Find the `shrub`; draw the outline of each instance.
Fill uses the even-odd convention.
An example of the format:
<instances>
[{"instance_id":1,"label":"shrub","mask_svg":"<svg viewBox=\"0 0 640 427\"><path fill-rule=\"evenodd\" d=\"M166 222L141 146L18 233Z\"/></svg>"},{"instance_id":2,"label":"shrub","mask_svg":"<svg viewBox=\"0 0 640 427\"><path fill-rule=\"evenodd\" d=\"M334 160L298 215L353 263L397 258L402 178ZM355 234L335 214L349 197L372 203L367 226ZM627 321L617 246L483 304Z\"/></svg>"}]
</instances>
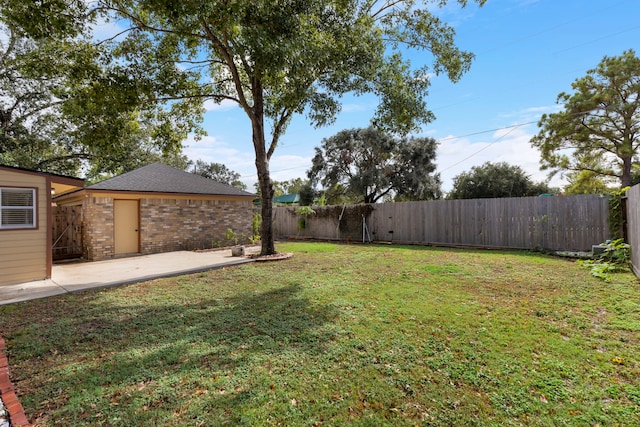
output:
<instances>
[{"instance_id":1,"label":"shrub","mask_svg":"<svg viewBox=\"0 0 640 427\"><path fill-rule=\"evenodd\" d=\"M618 272L627 271L629 268L631 260L631 246L625 242L620 238L607 243L602 243L606 248L602 254L597 255L594 259L590 260L578 261L580 265L590 268L591 275L602 279L606 281L610 281L610 274Z\"/></svg>"}]
</instances>

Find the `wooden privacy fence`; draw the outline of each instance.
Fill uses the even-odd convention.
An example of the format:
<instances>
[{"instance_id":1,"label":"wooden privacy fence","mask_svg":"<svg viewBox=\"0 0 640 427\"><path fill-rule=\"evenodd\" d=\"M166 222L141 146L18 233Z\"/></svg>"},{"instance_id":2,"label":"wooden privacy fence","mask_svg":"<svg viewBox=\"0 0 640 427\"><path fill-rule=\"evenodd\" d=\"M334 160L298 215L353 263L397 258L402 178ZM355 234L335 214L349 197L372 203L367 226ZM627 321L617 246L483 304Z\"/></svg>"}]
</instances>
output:
<instances>
[{"instance_id":1,"label":"wooden privacy fence","mask_svg":"<svg viewBox=\"0 0 640 427\"><path fill-rule=\"evenodd\" d=\"M640 185L636 185L628 190L626 203L627 213L627 232L626 236L628 241L632 248L632 266L636 276L640 277Z\"/></svg>"},{"instance_id":2,"label":"wooden privacy fence","mask_svg":"<svg viewBox=\"0 0 640 427\"><path fill-rule=\"evenodd\" d=\"M52 233L53 243L52 241L53 259L56 260L81 257L83 252L82 241L82 206L58 206L53 209Z\"/></svg>"},{"instance_id":3,"label":"wooden privacy fence","mask_svg":"<svg viewBox=\"0 0 640 427\"><path fill-rule=\"evenodd\" d=\"M589 251L592 246L610 238L608 219L608 198L597 195L569 196L425 201L322 207L312 207L317 213L304 217L304 228L300 226L301 216L295 213L295 208L278 207L274 209L275 215L274 223L276 236L280 238L296 237L335 240L365 240L388 241L396 243L446 245L497 248L561 250L566 251Z\"/></svg>"}]
</instances>

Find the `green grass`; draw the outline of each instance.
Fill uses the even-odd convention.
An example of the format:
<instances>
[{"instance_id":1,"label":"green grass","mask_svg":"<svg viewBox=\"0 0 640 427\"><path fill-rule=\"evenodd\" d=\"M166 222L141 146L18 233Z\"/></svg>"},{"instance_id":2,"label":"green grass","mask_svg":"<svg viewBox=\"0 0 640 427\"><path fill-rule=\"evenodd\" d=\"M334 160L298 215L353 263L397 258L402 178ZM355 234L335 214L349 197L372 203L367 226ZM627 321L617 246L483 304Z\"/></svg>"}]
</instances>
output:
<instances>
[{"instance_id":1,"label":"green grass","mask_svg":"<svg viewBox=\"0 0 640 427\"><path fill-rule=\"evenodd\" d=\"M594 278L573 262L533 253L455 250L409 247L290 243L279 245L279 250L296 253L292 260L263 264L255 263L210 272L0 307L0 329L7 342L11 373L28 416L40 425L183 426L286 426L542 425L627 426L640 425L640 286L632 274L614 274L609 284Z\"/></svg>"}]
</instances>

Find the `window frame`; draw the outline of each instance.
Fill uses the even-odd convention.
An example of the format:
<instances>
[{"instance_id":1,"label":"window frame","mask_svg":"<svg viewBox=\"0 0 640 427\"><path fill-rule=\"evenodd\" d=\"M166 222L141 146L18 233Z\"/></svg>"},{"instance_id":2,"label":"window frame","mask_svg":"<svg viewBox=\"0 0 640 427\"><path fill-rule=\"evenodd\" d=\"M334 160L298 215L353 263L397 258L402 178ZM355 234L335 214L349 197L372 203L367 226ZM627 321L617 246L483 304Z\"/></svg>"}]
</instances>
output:
<instances>
[{"instance_id":1,"label":"window frame","mask_svg":"<svg viewBox=\"0 0 640 427\"><path fill-rule=\"evenodd\" d=\"M0 185L0 231L30 230L34 230L38 229L38 214L37 210L38 202L38 187L28 187L4 186ZM6 206L2 205L2 190L14 190L31 191L33 202L31 206ZM17 210L20 209L31 209L33 224L22 224L6 225L2 224L2 216L3 210Z\"/></svg>"}]
</instances>

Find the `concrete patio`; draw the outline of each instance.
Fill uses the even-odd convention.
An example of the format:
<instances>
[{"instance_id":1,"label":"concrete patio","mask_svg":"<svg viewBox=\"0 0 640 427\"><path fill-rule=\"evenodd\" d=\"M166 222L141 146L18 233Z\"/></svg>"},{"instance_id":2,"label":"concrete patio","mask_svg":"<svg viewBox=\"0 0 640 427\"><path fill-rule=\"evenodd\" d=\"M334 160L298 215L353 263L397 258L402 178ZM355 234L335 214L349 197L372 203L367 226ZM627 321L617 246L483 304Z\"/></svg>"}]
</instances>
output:
<instances>
[{"instance_id":1,"label":"concrete patio","mask_svg":"<svg viewBox=\"0 0 640 427\"><path fill-rule=\"evenodd\" d=\"M198 252L188 251L181 251L114 259L110 260L93 262L70 262L53 264L51 279L4 286L0 286L0 305L10 304L35 299L90 289L114 286L139 282L159 278L193 273L251 262L254 260L247 257L232 257L230 249ZM258 252L259 248L247 248L247 252Z\"/></svg>"}]
</instances>

